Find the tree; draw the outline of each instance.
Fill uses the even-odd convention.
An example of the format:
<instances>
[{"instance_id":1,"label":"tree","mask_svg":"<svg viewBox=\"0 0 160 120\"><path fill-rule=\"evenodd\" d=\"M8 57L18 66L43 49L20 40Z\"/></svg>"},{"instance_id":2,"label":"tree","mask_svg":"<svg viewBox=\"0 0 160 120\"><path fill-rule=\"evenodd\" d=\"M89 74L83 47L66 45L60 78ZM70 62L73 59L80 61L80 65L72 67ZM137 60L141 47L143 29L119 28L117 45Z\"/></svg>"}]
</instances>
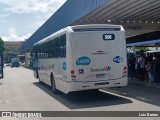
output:
<instances>
[{"instance_id":1,"label":"tree","mask_svg":"<svg viewBox=\"0 0 160 120\"><path fill-rule=\"evenodd\" d=\"M145 52L151 50L147 47L136 47L136 51L141 51Z\"/></svg>"},{"instance_id":2,"label":"tree","mask_svg":"<svg viewBox=\"0 0 160 120\"><path fill-rule=\"evenodd\" d=\"M5 49L4 45L4 41L0 38L0 53L2 53Z\"/></svg>"}]
</instances>

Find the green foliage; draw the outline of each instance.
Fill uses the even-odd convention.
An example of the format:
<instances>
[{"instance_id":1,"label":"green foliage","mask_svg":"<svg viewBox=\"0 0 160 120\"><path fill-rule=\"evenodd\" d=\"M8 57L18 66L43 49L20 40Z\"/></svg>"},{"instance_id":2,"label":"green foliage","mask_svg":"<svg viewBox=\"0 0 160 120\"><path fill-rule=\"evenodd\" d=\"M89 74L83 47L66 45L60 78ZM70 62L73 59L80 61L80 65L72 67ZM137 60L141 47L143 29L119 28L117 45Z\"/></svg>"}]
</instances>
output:
<instances>
[{"instance_id":1,"label":"green foliage","mask_svg":"<svg viewBox=\"0 0 160 120\"><path fill-rule=\"evenodd\" d=\"M136 47L136 51L141 51L145 52L151 50L147 47Z\"/></svg>"},{"instance_id":2,"label":"green foliage","mask_svg":"<svg viewBox=\"0 0 160 120\"><path fill-rule=\"evenodd\" d=\"M0 37L0 53L2 53L5 49L4 42Z\"/></svg>"}]
</instances>

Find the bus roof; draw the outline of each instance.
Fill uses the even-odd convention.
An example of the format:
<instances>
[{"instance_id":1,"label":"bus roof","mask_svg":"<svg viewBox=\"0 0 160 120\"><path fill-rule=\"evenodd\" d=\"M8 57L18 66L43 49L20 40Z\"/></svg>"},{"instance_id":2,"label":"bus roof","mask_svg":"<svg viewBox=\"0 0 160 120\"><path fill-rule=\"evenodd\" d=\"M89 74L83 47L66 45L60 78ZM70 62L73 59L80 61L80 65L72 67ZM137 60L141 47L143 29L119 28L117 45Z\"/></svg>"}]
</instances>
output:
<instances>
[{"instance_id":1,"label":"bus roof","mask_svg":"<svg viewBox=\"0 0 160 120\"><path fill-rule=\"evenodd\" d=\"M34 46L39 45L48 41L54 36L60 34L58 33L62 33L68 30L77 31L96 31L100 30L103 31L101 30L105 31L107 30L111 31L115 30L113 31L120 30L118 31L123 30L124 30L122 26L120 25L105 24L84 24L86 25L81 25L69 26L62 29L56 32L41 40L34 44Z\"/></svg>"},{"instance_id":2,"label":"bus roof","mask_svg":"<svg viewBox=\"0 0 160 120\"><path fill-rule=\"evenodd\" d=\"M77 29L90 28L98 28L96 27L103 28L119 28L120 30L121 26L122 25L118 25L106 24L86 24L88 25L83 25L69 26L73 29Z\"/></svg>"}]
</instances>

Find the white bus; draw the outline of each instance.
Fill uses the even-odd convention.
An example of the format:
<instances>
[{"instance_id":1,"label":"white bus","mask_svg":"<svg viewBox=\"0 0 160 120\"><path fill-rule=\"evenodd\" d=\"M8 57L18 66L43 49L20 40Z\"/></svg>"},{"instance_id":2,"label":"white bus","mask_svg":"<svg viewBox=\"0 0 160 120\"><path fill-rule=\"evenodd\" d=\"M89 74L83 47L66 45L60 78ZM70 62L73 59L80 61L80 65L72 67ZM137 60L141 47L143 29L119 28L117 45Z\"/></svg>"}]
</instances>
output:
<instances>
[{"instance_id":1,"label":"white bus","mask_svg":"<svg viewBox=\"0 0 160 120\"><path fill-rule=\"evenodd\" d=\"M68 93L74 91L97 89L108 87L119 87L126 86L128 81L127 74L126 46L125 32L122 26L117 25L97 24L92 24L88 25L69 26L53 34L34 44L33 53L34 58L33 62L35 77L40 79L38 80L51 86L54 94L58 90L63 92L67 94Z\"/></svg>"}]
</instances>

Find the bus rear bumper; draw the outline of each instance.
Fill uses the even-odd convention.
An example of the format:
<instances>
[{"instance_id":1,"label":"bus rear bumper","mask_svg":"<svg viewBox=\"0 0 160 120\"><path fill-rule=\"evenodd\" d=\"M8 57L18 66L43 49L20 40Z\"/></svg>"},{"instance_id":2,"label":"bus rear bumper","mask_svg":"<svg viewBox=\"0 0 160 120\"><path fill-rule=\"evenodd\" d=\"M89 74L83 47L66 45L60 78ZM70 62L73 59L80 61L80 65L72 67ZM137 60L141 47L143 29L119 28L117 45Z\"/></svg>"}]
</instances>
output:
<instances>
[{"instance_id":1,"label":"bus rear bumper","mask_svg":"<svg viewBox=\"0 0 160 120\"><path fill-rule=\"evenodd\" d=\"M128 82L128 78L126 77L116 80L112 80L108 81L109 80L103 81L96 81L88 82L80 81L76 81L70 82L70 90L68 91L74 91L89 90L96 89L105 88L116 87L120 87L127 86Z\"/></svg>"}]
</instances>

